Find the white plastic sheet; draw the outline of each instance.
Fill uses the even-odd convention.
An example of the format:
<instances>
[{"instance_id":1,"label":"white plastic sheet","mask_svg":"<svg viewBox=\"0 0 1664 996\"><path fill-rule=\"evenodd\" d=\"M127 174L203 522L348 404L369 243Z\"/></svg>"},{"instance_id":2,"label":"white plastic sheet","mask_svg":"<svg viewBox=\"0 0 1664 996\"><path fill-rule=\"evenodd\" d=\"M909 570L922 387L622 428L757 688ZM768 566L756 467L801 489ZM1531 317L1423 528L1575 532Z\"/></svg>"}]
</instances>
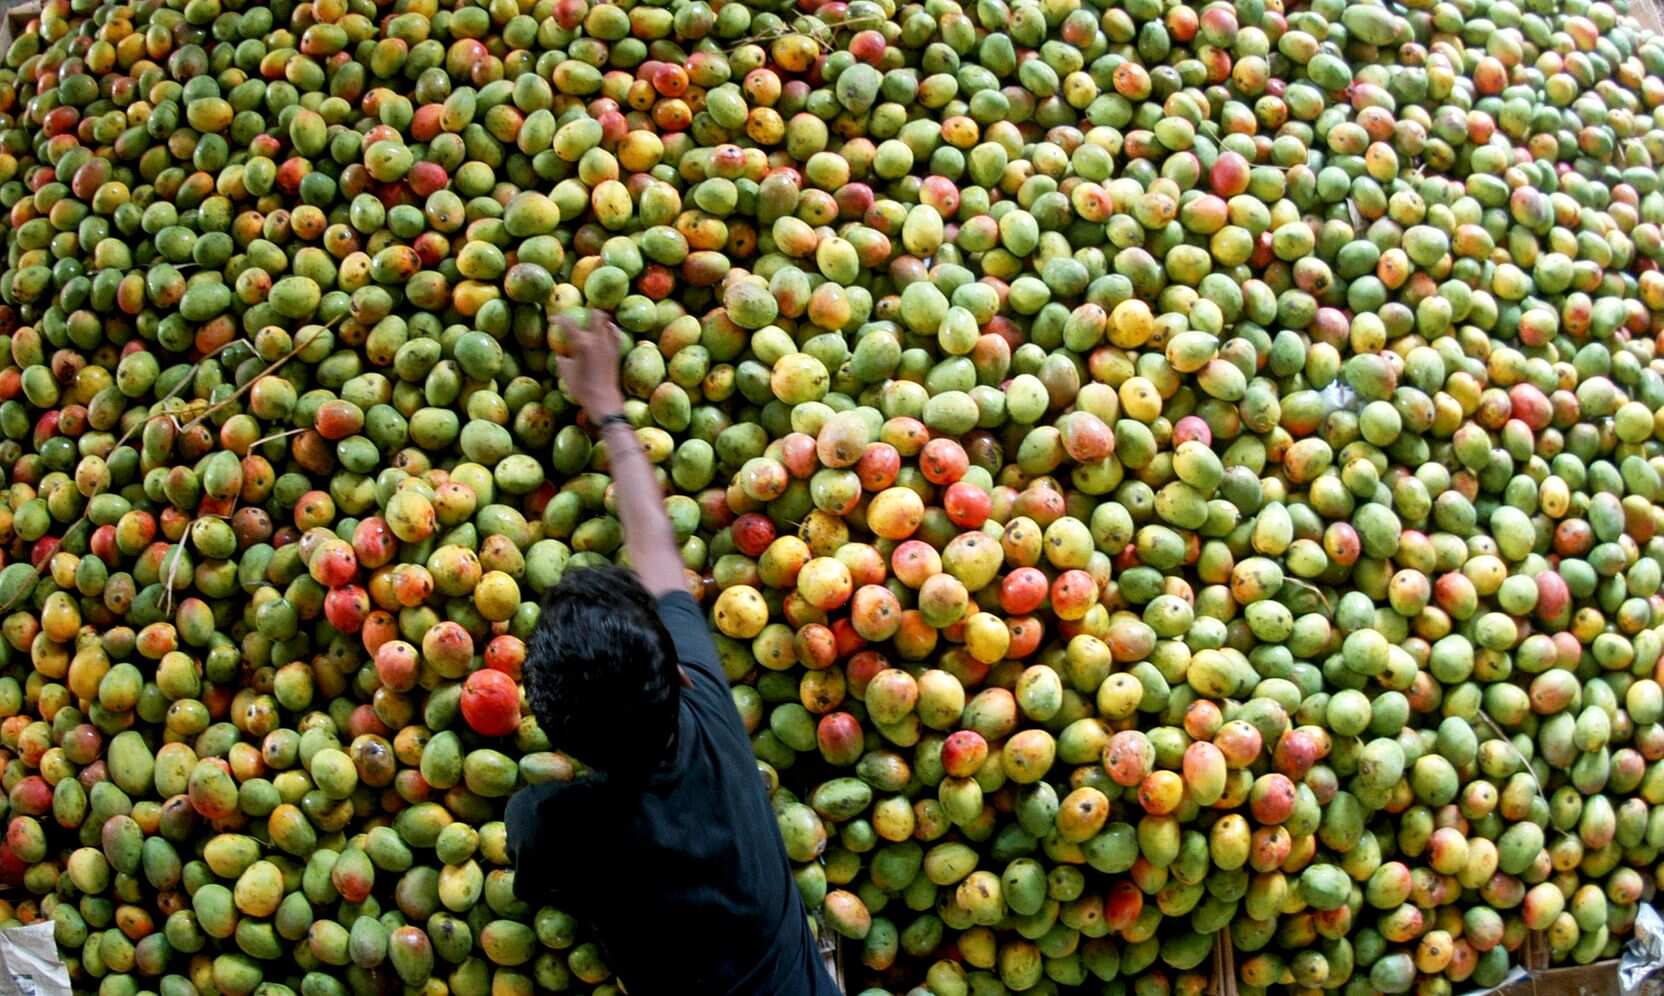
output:
<instances>
[{"instance_id":1,"label":"white plastic sheet","mask_svg":"<svg viewBox=\"0 0 1664 996\"><path fill-rule=\"evenodd\" d=\"M1655 993L1659 991L1661 978L1664 978L1664 921L1650 903L1642 903L1638 910L1632 939L1626 944L1621 954L1618 969L1620 990L1623 996L1639 996L1643 993Z\"/></svg>"},{"instance_id":2,"label":"white plastic sheet","mask_svg":"<svg viewBox=\"0 0 1664 996\"><path fill-rule=\"evenodd\" d=\"M60 959L55 939L55 926L50 920L25 926L0 930L0 996L71 996L72 990L67 968Z\"/></svg>"},{"instance_id":3,"label":"white plastic sheet","mask_svg":"<svg viewBox=\"0 0 1664 996\"><path fill-rule=\"evenodd\" d=\"M1325 386L1319 393L1329 412L1344 410L1356 413L1363 407L1357 394L1350 386L1338 379Z\"/></svg>"}]
</instances>

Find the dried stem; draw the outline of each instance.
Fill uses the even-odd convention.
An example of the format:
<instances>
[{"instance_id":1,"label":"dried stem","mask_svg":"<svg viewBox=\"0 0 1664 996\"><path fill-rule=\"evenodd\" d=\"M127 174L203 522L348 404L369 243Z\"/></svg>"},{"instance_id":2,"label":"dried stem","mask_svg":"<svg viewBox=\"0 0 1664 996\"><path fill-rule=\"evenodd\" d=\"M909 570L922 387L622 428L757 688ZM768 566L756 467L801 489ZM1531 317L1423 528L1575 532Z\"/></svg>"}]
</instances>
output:
<instances>
[{"instance_id":1,"label":"dried stem","mask_svg":"<svg viewBox=\"0 0 1664 996\"><path fill-rule=\"evenodd\" d=\"M249 445L248 449L252 451L256 448L268 442L279 439L285 438L302 433L308 430L304 427L300 427L268 435L256 440Z\"/></svg>"},{"instance_id":2,"label":"dried stem","mask_svg":"<svg viewBox=\"0 0 1664 996\"><path fill-rule=\"evenodd\" d=\"M1547 801L1548 797L1531 764L1529 759L1523 754L1502 729L1484 710L1480 709L1477 713L1486 723L1522 762L1525 772L1529 775L1536 786L1539 796Z\"/></svg>"},{"instance_id":3,"label":"dried stem","mask_svg":"<svg viewBox=\"0 0 1664 996\"><path fill-rule=\"evenodd\" d=\"M1331 608L1329 603L1321 588L1314 584L1301 578L1284 576L1284 583L1292 583L1308 590L1320 601L1326 611Z\"/></svg>"},{"instance_id":4,"label":"dried stem","mask_svg":"<svg viewBox=\"0 0 1664 996\"><path fill-rule=\"evenodd\" d=\"M13 598L0 608L0 613L8 612L27 594L32 591L34 584L44 572L48 561L43 561L32 568L32 576ZM153 417L147 416L144 420L137 422L122 435L111 447L112 451L124 445ZM191 381L191 377L183 377L169 392L154 403L160 404L175 398ZM240 342L250 345L245 338L229 340L203 356L193 366L211 359L233 344ZM88 508L60 534L65 536L87 521L90 514L90 501ZM165 417L160 414L154 417Z\"/></svg>"},{"instance_id":5,"label":"dried stem","mask_svg":"<svg viewBox=\"0 0 1664 996\"><path fill-rule=\"evenodd\" d=\"M164 612L171 613L173 608L173 601L174 585L179 564L182 558L184 539L182 538L175 544L170 558L171 562L167 572L166 582L164 592Z\"/></svg>"},{"instance_id":6,"label":"dried stem","mask_svg":"<svg viewBox=\"0 0 1664 996\"><path fill-rule=\"evenodd\" d=\"M181 432L189 430L225 407L233 403L248 392L262 379L278 370L310 344L316 334L305 341L297 343L294 348L263 369L231 395L212 405L185 425L180 427ZM320 332L328 330L340 317L318 328Z\"/></svg>"},{"instance_id":7,"label":"dried stem","mask_svg":"<svg viewBox=\"0 0 1664 996\"><path fill-rule=\"evenodd\" d=\"M790 26L784 26L777 30L739 39L723 51L730 53L746 45L767 42L795 34L804 34L813 39L824 51L830 51L835 47L821 32L804 32ZM842 29L872 26L884 23L886 19L878 15L869 15L862 17L851 18L836 24L822 26L822 31L829 33Z\"/></svg>"}]
</instances>

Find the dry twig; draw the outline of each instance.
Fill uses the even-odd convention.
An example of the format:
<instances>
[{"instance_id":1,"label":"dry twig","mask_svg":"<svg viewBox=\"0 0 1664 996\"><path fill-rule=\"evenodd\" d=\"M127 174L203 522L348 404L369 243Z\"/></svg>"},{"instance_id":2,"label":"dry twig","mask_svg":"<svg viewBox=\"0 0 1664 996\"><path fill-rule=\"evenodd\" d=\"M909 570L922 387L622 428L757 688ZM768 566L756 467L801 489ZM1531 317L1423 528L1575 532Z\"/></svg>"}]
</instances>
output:
<instances>
[{"instance_id":1,"label":"dry twig","mask_svg":"<svg viewBox=\"0 0 1664 996\"><path fill-rule=\"evenodd\" d=\"M0 606L0 613L8 612L27 594L32 591L35 583L45 571L48 561L44 560L33 566L31 578L5 606ZM111 447L112 451L124 445L154 417L167 417L177 428L178 424L171 414L159 414L136 422ZM160 405L176 397L193 379L186 375L165 395L154 403ZM246 339L241 338L228 341L206 354L193 365L193 372L196 365L211 359L233 344L240 342L250 346ZM81 516L62 531L61 535L68 535L88 520L90 513L90 501ZM251 385L258 377L251 380Z\"/></svg>"},{"instance_id":2,"label":"dry twig","mask_svg":"<svg viewBox=\"0 0 1664 996\"><path fill-rule=\"evenodd\" d=\"M838 30L878 25L884 23L885 19L877 14L863 17L851 18L836 24L821 26L819 31L805 32L789 25L784 25L777 30L739 39L723 51L730 53L749 44L759 44L769 42L795 34L804 34L811 38L825 51L831 52L835 47L832 40L826 36Z\"/></svg>"}]
</instances>

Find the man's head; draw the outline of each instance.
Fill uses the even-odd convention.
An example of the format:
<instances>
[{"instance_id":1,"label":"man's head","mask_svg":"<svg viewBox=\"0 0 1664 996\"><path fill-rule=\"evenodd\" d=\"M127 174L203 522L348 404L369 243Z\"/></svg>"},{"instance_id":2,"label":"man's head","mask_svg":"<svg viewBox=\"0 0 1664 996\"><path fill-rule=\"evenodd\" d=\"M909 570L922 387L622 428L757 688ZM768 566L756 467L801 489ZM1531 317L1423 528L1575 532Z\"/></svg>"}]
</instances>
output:
<instances>
[{"instance_id":1,"label":"man's head","mask_svg":"<svg viewBox=\"0 0 1664 996\"><path fill-rule=\"evenodd\" d=\"M529 646L524 681L535 716L553 746L614 778L640 778L665 761L678 719L680 673L673 641L657 615L655 601L632 572L613 567L570 571L548 595Z\"/></svg>"}]
</instances>

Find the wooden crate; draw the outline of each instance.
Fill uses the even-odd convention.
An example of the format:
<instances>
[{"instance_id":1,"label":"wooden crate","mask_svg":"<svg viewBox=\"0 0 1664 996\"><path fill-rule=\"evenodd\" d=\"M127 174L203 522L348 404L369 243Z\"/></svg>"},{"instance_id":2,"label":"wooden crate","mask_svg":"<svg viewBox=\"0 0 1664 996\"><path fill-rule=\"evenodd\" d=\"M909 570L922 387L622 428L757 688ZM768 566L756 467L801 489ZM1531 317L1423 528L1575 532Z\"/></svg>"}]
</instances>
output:
<instances>
[{"instance_id":1,"label":"wooden crate","mask_svg":"<svg viewBox=\"0 0 1664 996\"><path fill-rule=\"evenodd\" d=\"M1234 949L1229 927L1218 930L1212 955L1212 976L1208 990L1209 996L1237 996L1237 969L1234 956Z\"/></svg>"},{"instance_id":2,"label":"wooden crate","mask_svg":"<svg viewBox=\"0 0 1664 996\"><path fill-rule=\"evenodd\" d=\"M1546 931L1540 930L1527 931L1521 950L1520 964L1530 972L1540 972L1550 970L1550 954Z\"/></svg>"},{"instance_id":3,"label":"wooden crate","mask_svg":"<svg viewBox=\"0 0 1664 996\"><path fill-rule=\"evenodd\" d=\"M816 917L819 952L824 963L840 992L848 993L848 986L844 970L842 938L827 925L824 918L817 913Z\"/></svg>"}]
</instances>

